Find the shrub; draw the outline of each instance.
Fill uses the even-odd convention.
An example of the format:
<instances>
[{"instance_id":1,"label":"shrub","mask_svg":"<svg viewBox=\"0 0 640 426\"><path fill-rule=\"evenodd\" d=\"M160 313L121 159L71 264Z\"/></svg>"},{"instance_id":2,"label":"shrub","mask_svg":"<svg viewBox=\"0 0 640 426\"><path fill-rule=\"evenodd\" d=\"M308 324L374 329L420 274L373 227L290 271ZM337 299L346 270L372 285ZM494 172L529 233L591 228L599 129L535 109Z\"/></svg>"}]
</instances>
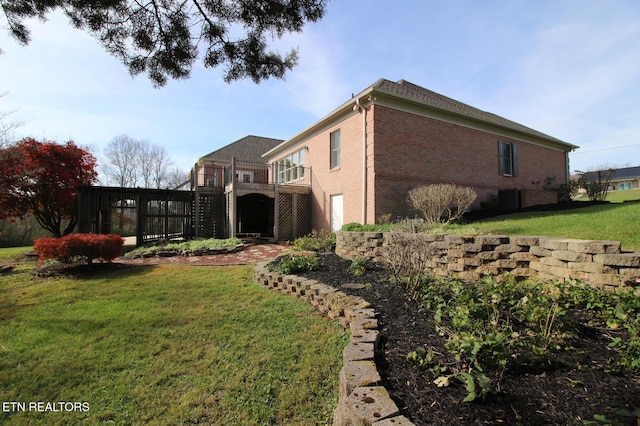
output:
<instances>
[{"instance_id":1,"label":"shrub","mask_svg":"<svg viewBox=\"0 0 640 426\"><path fill-rule=\"evenodd\" d=\"M344 224L341 229L342 231L349 232L385 232L390 230L392 225L390 223L380 224L362 224L353 222L353 223Z\"/></svg>"},{"instance_id":2,"label":"shrub","mask_svg":"<svg viewBox=\"0 0 640 426\"><path fill-rule=\"evenodd\" d=\"M392 277L393 281L401 285L409 297L414 297L428 273L428 267L433 258L442 254L440 249L437 249L420 234L412 233L392 233L388 235L387 243L381 248L380 253Z\"/></svg>"},{"instance_id":3,"label":"shrub","mask_svg":"<svg viewBox=\"0 0 640 426\"><path fill-rule=\"evenodd\" d=\"M615 169L609 169L605 170L584 173L580 171L576 171L579 176L577 185L584 189L589 199L593 201L604 201L608 193L611 181L615 175L616 171Z\"/></svg>"},{"instance_id":4,"label":"shrub","mask_svg":"<svg viewBox=\"0 0 640 426\"><path fill-rule=\"evenodd\" d=\"M327 253L333 251L336 241L335 234L325 230L318 231L314 230L311 233L304 237L299 238L294 241L292 249L295 251L309 251Z\"/></svg>"},{"instance_id":5,"label":"shrub","mask_svg":"<svg viewBox=\"0 0 640 426\"><path fill-rule=\"evenodd\" d=\"M40 261L51 260L56 260L64 263L68 263L79 260L85 260L88 264L92 263L94 259L110 262L121 254L124 240L121 236L113 234L108 235L88 234L70 234L60 238L54 238L50 237L37 239L34 243L34 250L38 255Z\"/></svg>"},{"instance_id":6,"label":"shrub","mask_svg":"<svg viewBox=\"0 0 640 426\"><path fill-rule=\"evenodd\" d=\"M418 218L404 218L397 221L393 223L393 231L396 232L403 233L401 232L414 233L429 232L433 228L422 219Z\"/></svg>"},{"instance_id":7,"label":"shrub","mask_svg":"<svg viewBox=\"0 0 640 426\"><path fill-rule=\"evenodd\" d=\"M318 259L315 254L293 253L289 253L278 257L267 265L267 269L272 272L276 272L281 274L286 275L313 270L318 266Z\"/></svg>"},{"instance_id":8,"label":"shrub","mask_svg":"<svg viewBox=\"0 0 640 426\"><path fill-rule=\"evenodd\" d=\"M451 184L437 184L433 185L427 185L415 188L409 191L407 198L407 202L413 208L418 211L429 224L442 223L446 224L459 218L464 214L475 200L477 196L476 192L472 189L468 187L463 187Z\"/></svg>"},{"instance_id":9,"label":"shrub","mask_svg":"<svg viewBox=\"0 0 640 426\"><path fill-rule=\"evenodd\" d=\"M355 276L362 276L366 271L366 260L363 256L359 256L353 259L349 259L351 263L348 269L349 273Z\"/></svg>"}]
</instances>

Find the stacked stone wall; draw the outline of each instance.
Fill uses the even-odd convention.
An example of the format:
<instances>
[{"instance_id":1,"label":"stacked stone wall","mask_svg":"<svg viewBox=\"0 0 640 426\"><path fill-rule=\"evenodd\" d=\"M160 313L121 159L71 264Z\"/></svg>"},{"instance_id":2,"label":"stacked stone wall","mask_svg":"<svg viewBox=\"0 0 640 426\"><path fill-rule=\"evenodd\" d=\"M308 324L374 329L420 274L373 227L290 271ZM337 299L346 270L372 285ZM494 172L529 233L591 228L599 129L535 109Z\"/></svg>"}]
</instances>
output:
<instances>
[{"instance_id":1,"label":"stacked stone wall","mask_svg":"<svg viewBox=\"0 0 640 426\"><path fill-rule=\"evenodd\" d=\"M476 280L487 274L497 275L508 272L518 278L537 276L544 279L564 281L577 279L582 280L597 288L610 289L626 286L636 286L640 284L640 252L622 252L620 242L570 239L530 236L480 235L436 234L420 234L438 253L431 259L430 270L437 275L472 280ZM343 258L356 258L361 257L369 260L384 261L384 248L389 242L390 233L374 232L337 232L336 253Z\"/></svg>"},{"instance_id":2,"label":"stacked stone wall","mask_svg":"<svg viewBox=\"0 0 640 426\"><path fill-rule=\"evenodd\" d=\"M343 351L343 366L340 373L339 396L338 405L335 411L333 425L338 426L360 425L365 426L374 424L380 426L390 425L403 426L414 425L408 419L400 414L400 410L390 397L388 392L381 384L381 379L374 361L374 350L378 341L379 329L374 310L368 302L360 297L352 296L317 281L293 275L283 275L268 271L264 262L254 268L254 281L269 289L300 298L315 307L323 314L330 318L339 320L342 325L350 330L350 341Z\"/></svg>"}]
</instances>

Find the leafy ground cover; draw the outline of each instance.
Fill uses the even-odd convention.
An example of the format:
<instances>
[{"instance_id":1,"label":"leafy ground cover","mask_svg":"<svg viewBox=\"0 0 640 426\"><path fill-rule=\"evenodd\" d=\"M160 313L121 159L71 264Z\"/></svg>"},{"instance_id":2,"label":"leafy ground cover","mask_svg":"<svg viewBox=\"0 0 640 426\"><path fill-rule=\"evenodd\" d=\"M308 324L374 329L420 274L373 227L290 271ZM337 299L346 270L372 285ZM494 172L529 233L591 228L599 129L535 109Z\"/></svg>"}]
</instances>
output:
<instances>
[{"instance_id":1,"label":"leafy ground cover","mask_svg":"<svg viewBox=\"0 0 640 426\"><path fill-rule=\"evenodd\" d=\"M146 255L151 255L163 251L174 251L178 254L190 252L204 251L225 248L231 248L240 245L244 242L238 238L218 239L210 238L212 239L196 239L179 242L174 242L166 244L146 246L139 247L129 251L125 254L125 258L129 259Z\"/></svg>"},{"instance_id":2,"label":"leafy ground cover","mask_svg":"<svg viewBox=\"0 0 640 426\"><path fill-rule=\"evenodd\" d=\"M11 274L0 277L0 400L26 403L70 401L87 404L88 411L82 409L71 412L0 412L0 423L20 425L103 424L324 424L330 423L336 403L341 354L348 337L339 325L317 316L309 306L295 299L270 292L251 282L252 267L248 266L220 267L201 267L174 265L139 267L97 264L89 275L70 269L64 278L32 279L34 263L18 263Z\"/></svg>"},{"instance_id":3,"label":"leafy ground cover","mask_svg":"<svg viewBox=\"0 0 640 426\"><path fill-rule=\"evenodd\" d=\"M385 385L400 408L416 425L524 424L636 425L640 416L640 373L637 368L640 344L637 339L638 299L629 306L608 305L609 320L599 321L598 306L606 306L599 299L575 295L593 294L575 292L573 302L557 297L527 318L497 308L503 302L516 306L526 304L523 294L517 297L500 293L494 283L489 287L478 287L489 303L481 304L475 299L465 298L463 290L470 285L443 285L445 298L429 294L436 285L427 286L418 298L407 298L381 265L363 264L329 254L322 255L315 270L297 274L312 278L365 298L376 308L381 329L381 344L376 353L376 361ZM636 320L635 339L630 342L628 331L619 325L633 315ZM485 324L475 331L462 332L452 339L454 327L470 323ZM507 320L502 329L492 328L501 315ZM545 298L543 286L532 297ZM625 369L624 362L635 363L636 370ZM361 289L342 284L362 283ZM455 302L452 293L463 298ZM627 342L625 347L616 347L622 341ZM530 335L526 324L532 326Z\"/></svg>"}]
</instances>

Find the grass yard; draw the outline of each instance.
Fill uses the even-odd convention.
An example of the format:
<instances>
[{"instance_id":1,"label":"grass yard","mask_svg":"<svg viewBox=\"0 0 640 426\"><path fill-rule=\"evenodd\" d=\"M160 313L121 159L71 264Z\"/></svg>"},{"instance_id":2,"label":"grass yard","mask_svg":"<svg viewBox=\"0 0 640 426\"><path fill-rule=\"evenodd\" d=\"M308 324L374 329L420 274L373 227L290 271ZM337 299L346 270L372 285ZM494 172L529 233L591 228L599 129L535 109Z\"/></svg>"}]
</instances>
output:
<instances>
[{"instance_id":1,"label":"grass yard","mask_svg":"<svg viewBox=\"0 0 640 426\"><path fill-rule=\"evenodd\" d=\"M626 201L640 200L640 189L632 189L628 190L624 190L610 191L607 193L606 200L613 203L620 203ZM590 200L585 196L577 200L580 201L585 201Z\"/></svg>"},{"instance_id":2,"label":"grass yard","mask_svg":"<svg viewBox=\"0 0 640 426\"><path fill-rule=\"evenodd\" d=\"M337 399L341 353L349 337L339 325L318 316L312 308L299 300L268 291L251 282L252 266L204 267L168 265L119 269L90 278L31 280L32 265L20 264L11 275L0 277L0 400L4 403L0 423L12 425L125 424L170 424L271 425L330 424ZM78 403L74 412L29 411L29 403L43 402L39 409L47 410L46 404L63 402ZM6 406L7 402L25 403L26 412L18 412L20 405ZM7 258L1 249L0 259Z\"/></svg>"},{"instance_id":3,"label":"grass yard","mask_svg":"<svg viewBox=\"0 0 640 426\"><path fill-rule=\"evenodd\" d=\"M13 261L17 257L22 254L26 253L33 250L33 246L28 246L26 247L16 247L0 248L0 262L6 262Z\"/></svg>"},{"instance_id":4,"label":"grass yard","mask_svg":"<svg viewBox=\"0 0 640 426\"><path fill-rule=\"evenodd\" d=\"M632 190L627 190L609 191L606 198L607 201L619 203L620 202L635 200L640 200L640 189L630 189Z\"/></svg>"},{"instance_id":5,"label":"grass yard","mask_svg":"<svg viewBox=\"0 0 640 426\"><path fill-rule=\"evenodd\" d=\"M475 233L485 233L515 235L535 235L567 238L621 241L623 250L640 252L640 203L620 203L618 204L606 204L571 210L548 212L531 212L512 214L484 220L456 228L456 232L464 232L470 230Z\"/></svg>"}]
</instances>

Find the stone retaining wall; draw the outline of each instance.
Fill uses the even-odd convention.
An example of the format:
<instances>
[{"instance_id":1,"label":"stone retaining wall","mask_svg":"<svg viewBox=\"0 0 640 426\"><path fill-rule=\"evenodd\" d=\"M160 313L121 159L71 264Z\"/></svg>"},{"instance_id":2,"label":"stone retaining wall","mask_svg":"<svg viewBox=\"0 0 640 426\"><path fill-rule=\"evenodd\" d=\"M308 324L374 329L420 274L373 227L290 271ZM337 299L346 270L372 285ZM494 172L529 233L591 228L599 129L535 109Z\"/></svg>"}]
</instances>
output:
<instances>
[{"instance_id":1,"label":"stone retaining wall","mask_svg":"<svg viewBox=\"0 0 640 426\"><path fill-rule=\"evenodd\" d=\"M437 275L477 281L483 274L494 274L509 273L521 278L536 276L546 279L563 281L573 279L583 280L595 287L603 289L613 289L623 286L640 286L640 253L625 252L621 251L621 243L616 241L602 241L526 236L435 234L417 234L439 253L430 260L430 269ZM383 260L381 253L382 247L389 243L390 234L379 232L337 232L336 253L343 258L353 258L362 257L368 260Z\"/></svg>"},{"instance_id":2,"label":"stone retaining wall","mask_svg":"<svg viewBox=\"0 0 640 426\"><path fill-rule=\"evenodd\" d=\"M343 351L343 366L340 373L339 400L334 415L333 426L369 425L384 426L395 425L399 426L414 425L407 418L399 414L399 409L391 399L386 389L380 385L381 379L374 362L374 351L378 338L378 325L374 310L367 301L359 297L348 295L318 281L292 275L282 275L268 271L265 263L259 263L254 270L254 281L268 288L300 298L314 306L323 314L333 319L338 319L343 326L351 331L350 341Z\"/></svg>"}]
</instances>

